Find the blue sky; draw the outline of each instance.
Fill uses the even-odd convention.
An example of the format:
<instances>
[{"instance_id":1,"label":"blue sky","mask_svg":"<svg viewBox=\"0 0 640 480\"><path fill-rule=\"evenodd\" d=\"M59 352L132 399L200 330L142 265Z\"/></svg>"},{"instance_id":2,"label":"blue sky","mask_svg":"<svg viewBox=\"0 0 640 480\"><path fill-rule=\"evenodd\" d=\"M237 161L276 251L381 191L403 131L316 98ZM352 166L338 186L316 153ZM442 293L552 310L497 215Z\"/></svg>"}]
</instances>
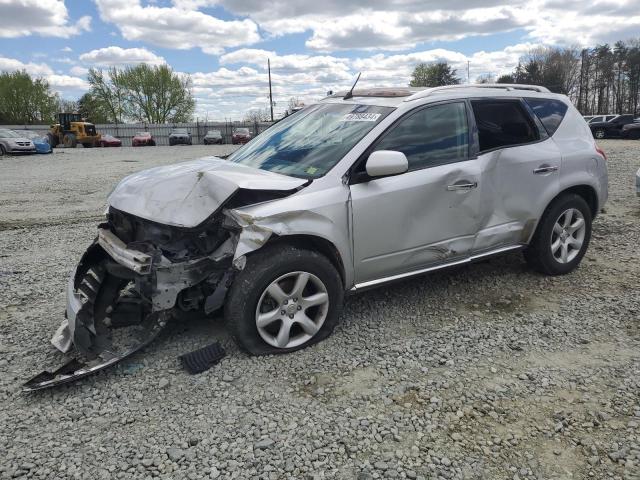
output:
<instances>
[{"instance_id":1,"label":"blue sky","mask_svg":"<svg viewBox=\"0 0 640 480\"><path fill-rule=\"evenodd\" d=\"M0 0L0 18L13 20L0 28L0 71L25 70L34 75L44 77L63 98L77 98L87 90L86 69L141 63L169 64L175 71L191 75L199 118L239 118L249 109L267 107L266 59L270 57L277 113L283 111L293 96L306 103L322 96L326 91L347 87L362 70L361 85L406 85L413 66L420 61L447 61L457 68L459 76L466 81L467 61L471 67L471 82L481 75L498 75L510 71L528 51L542 45L564 45L583 46L640 36L640 3L636 0L513 0L505 3L498 0L325 0L319 3L302 0L90 0Z\"/></svg>"}]
</instances>

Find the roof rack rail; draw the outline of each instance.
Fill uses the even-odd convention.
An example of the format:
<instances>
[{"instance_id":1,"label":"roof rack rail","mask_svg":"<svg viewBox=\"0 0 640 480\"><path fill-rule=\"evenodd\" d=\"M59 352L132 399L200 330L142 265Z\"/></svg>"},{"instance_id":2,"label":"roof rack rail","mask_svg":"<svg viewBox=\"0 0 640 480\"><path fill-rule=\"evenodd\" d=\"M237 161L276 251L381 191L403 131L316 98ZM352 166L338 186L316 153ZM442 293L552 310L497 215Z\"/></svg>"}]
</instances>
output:
<instances>
[{"instance_id":1,"label":"roof rack rail","mask_svg":"<svg viewBox=\"0 0 640 480\"><path fill-rule=\"evenodd\" d=\"M512 90L522 90L533 91L541 93L550 93L550 90L543 86L523 84L460 84L456 85L451 85L429 88L419 92L406 99L405 101L409 101L430 96L431 94L449 90L460 89L473 89L477 88L482 89L500 89L509 91Z\"/></svg>"}]
</instances>

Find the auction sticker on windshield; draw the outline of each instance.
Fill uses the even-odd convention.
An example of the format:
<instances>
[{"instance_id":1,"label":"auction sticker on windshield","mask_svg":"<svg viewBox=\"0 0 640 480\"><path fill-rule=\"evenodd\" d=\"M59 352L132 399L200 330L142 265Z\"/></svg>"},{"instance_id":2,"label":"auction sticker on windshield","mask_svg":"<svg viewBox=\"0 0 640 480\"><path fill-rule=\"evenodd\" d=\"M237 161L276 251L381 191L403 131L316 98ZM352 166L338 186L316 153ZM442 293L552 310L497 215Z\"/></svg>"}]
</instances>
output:
<instances>
[{"instance_id":1,"label":"auction sticker on windshield","mask_svg":"<svg viewBox=\"0 0 640 480\"><path fill-rule=\"evenodd\" d=\"M353 122L357 121L376 122L381 115L380 113L351 113L344 116L342 121L348 121Z\"/></svg>"}]
</instances>

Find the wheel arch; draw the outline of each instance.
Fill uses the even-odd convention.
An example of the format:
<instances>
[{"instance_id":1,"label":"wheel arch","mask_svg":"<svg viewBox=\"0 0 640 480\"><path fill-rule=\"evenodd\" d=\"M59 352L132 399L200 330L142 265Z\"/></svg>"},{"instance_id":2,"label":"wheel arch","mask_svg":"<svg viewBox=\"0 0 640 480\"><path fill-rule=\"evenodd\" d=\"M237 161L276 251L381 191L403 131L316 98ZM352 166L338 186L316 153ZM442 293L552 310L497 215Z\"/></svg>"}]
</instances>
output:
<instances>
[{"instance_id":1,"label":"wheel arch","mask_svg":"<svg viewBox=\"0 0 640 480\"><path fill-rule=\"evenodd\" d=\"M592 218L594 218L597 216L598 212L599 201L598 196L596 189L592 186L587 184L578 184L564 189L548 204L550 204L562 195L569 193L577 194L583 198L586 202L591 210Z\"/></svg>"},{"instance_id":2,"label":"wheel arch","mask_svg":"<svg viewBox=\"0 0 640 480\"><path fill-rule=\"evenodd\" d=\"M316 235L304 234L292 234L290 235L274 235L269 239L265 245L285 244L297 247L302 249L313 250L325 256L334 266L338 272L342 281L344 287L346 290L346 274L344 262L338 248L330 241L325 238Z\"/></svg>"}]
</instances>

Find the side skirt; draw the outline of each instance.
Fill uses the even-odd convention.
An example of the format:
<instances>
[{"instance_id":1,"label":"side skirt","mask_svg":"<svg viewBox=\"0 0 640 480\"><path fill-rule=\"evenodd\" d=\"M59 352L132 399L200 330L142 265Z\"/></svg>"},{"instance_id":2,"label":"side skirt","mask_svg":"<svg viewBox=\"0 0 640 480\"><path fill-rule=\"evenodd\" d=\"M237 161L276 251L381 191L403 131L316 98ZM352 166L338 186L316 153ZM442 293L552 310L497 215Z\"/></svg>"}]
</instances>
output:
<instances>
[{"instance_id":1,"label":"side skirt","mask_svg":"<svg viewBox=\"0 0 640 480\"><path fill-rule=\"evenodd\" d=\"M519 244L507 246L476 254L466 258L447 263L440 264L413 271L382 278L359 283L353 286L349 292L355 292L364 290L410 277L455 266L471 263L496 255L504 253L523 249L526 245Z\"/></svg>"}]
</instances>

